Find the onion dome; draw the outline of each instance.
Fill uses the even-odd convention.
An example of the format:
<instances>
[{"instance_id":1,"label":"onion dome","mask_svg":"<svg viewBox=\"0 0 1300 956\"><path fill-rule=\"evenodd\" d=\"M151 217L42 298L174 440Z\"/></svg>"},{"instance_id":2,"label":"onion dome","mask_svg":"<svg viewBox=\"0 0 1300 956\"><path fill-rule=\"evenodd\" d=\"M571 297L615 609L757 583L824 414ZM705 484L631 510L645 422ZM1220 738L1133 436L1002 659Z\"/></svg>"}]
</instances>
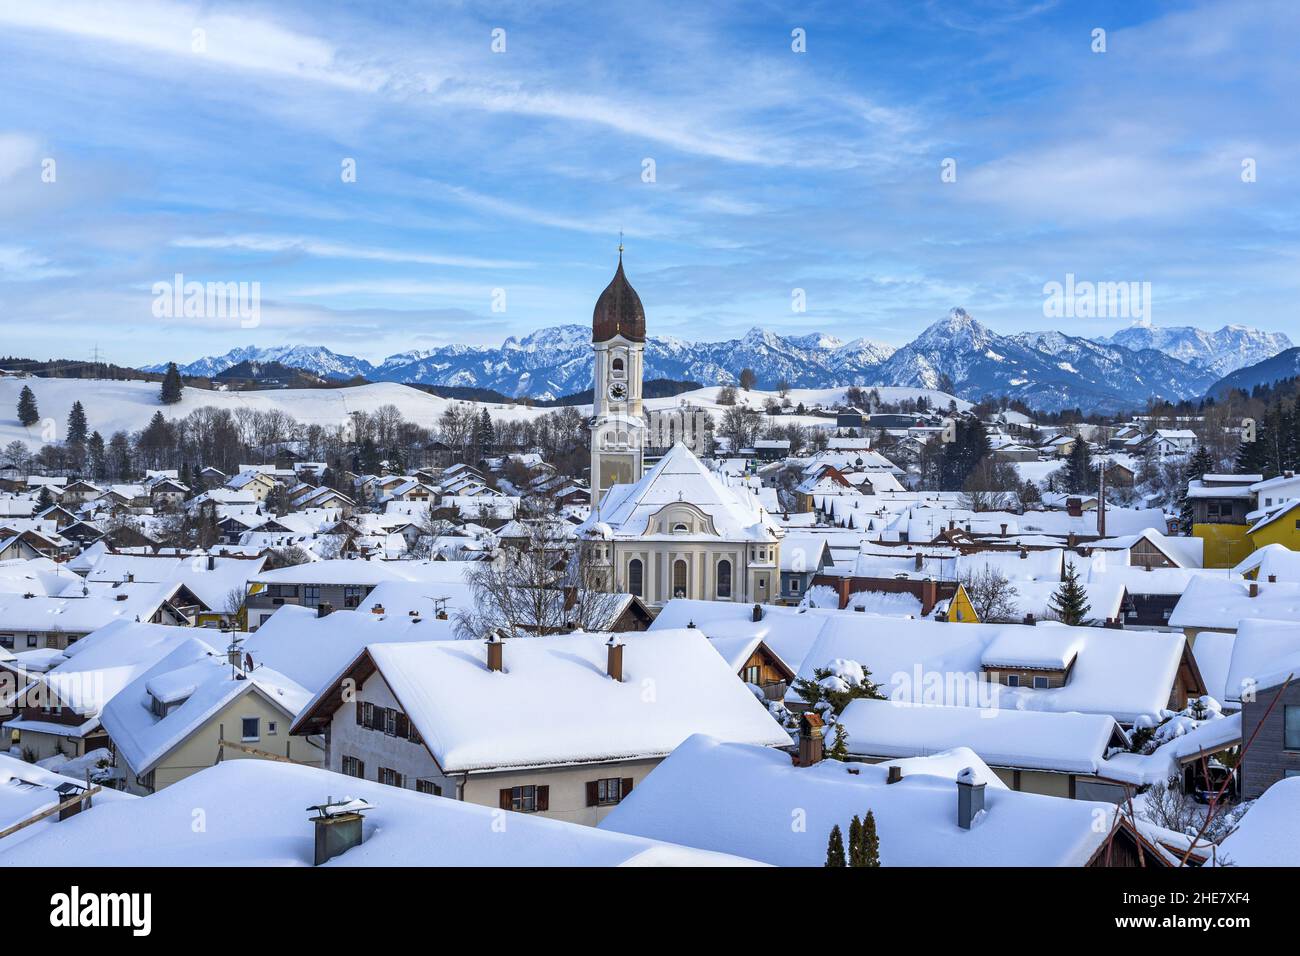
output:
<instances>
[{"instance_id":1,"label":"onion dome","mask_svg":"<svg viewBox=\"0 0 1300 956\"><path fill-rule=\"evenodd\" d=\"M620 246L619 264L615 275L598 299L593 312L593 342L604 342L618 335L632 342L644 342L646 337L645 314L640 298L628 281L624 273Z\"/></svg>"}]
</instances>

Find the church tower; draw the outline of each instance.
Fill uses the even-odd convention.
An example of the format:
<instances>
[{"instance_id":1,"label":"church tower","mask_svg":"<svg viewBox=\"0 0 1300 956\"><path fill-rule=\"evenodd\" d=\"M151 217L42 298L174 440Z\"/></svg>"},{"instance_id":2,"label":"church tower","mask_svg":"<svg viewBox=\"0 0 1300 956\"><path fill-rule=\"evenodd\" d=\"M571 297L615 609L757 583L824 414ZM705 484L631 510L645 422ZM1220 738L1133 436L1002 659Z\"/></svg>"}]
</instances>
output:
<instances>
[{"instance_id":1,"label":"church tower","mask_svg":"<svg viewBox=\"0 0 1300 956\"><path fill-rule=\"evenodd\" d=\"M622 260L623 247L620 242L618 266L615 275L598 299L594 309L592 344L595 358L590 479L593 508L612 485L632 483L641 479L646 428L642 408L643 355L646 332L644 309L638 295L625 276Z\"/></svg>"}]
</instances>

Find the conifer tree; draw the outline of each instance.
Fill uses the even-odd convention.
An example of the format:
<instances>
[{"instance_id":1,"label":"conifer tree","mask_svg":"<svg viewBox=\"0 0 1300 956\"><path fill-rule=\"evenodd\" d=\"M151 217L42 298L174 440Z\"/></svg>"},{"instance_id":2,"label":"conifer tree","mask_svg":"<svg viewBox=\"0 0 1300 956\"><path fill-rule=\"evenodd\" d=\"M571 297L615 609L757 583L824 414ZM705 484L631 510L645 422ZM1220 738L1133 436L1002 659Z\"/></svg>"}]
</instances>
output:
<instances>
[{"instance_id":1,"label":"conifer tree","mask_svg":"<svg viewBox=\"0 0 1300 956\"><path fill-rule=\"evenodd\" d=\"M849 831L849 841L847 854L848 866L853 867L859 866L862 852L862 828L860 818L856 814L850 822Z\"/></svg>"},{"instance_id":2,"label":"conifer tree","mask_svg":"<svg viewBox=\"0 0 1300 956\"><path fill-rule=\"evenodd\" d=\"M842 762L847 760L848 756L847 747L847 733L842 724L836 723L832 745L824 754L824 758L837 760Z\"/></svg>"},{"instance_id":3,"label":"conifer tree","mask_svg":"<svg viewBox=\"0 0 1300 956\"><path fill-rule=\"evenodd\" d=\"M879 842L874 815L872 811L868 810L862 824L860 840L861 845L860 862L854 865L879 868Z\"/></svg>"},{"instance_id":4,"label":"conifer tree","mask_svg":"<svg viewBox=\"0 0 1300 956\"><path fill-rule=\"evenodd\" d=\"M842 868L847 867L842 834L839 827L834 825L829 835L825 867L835 867Z\"/></svg>"},{"instance_id":5,"label":"conifer tree","mask_svg":"<svg viewBox=\"0 0 1300 956\"><path fill-rule=\"evenodd\" d=\"M180 402L182 398L182 380L175 362L170 362L161 386L160 399L163 404L174 404Z\"/></svg>"},{"instance_id":6,"label":"conifer tree","mask_svg":"<svg viewBox=\"0 0 1300 956\"><path fill-rule=\"evenodd\" d=\"M85 447L88 437L88 425L84 409L80 401L74 401L68 417L66 444L71 449L81 449Z\"/></svg>"},{"instance_id":7,"label":"conifer tree","mask_svg":"<svg viewBox=\"0 0 1300 956\"><path fill-rule=\"evenodd\" d=\"M35 397L30 387L24 385L21 389L17 405L17 413L19 422L26 427L30 427L38 422L40 417Z\"/></svg>"},{"instance_id":8,"label":"conifer tree","mask_svg":"<svg viewBox=\"0 0 1300 956\"><path fill-rule=\"evenodd\" d=\"M1078 574L1073 564L1067 561L1061 587L1049 598L1049 608L1064 624L1079 625L1083 624L1090 609L1086 590L1078 578Z\"/></svg>"},{"instance_id":9,"label":"conifer tree","mask_svg":"<svg viewBox=\"0 0 1300 956\"><path fill-rule=\"evenodd\" d=\"M92 480L102 480L106 474L107 462L105 442L103 436L96 430L87 438L87 460L89 473Z\"/></svg>"}]
</instances>

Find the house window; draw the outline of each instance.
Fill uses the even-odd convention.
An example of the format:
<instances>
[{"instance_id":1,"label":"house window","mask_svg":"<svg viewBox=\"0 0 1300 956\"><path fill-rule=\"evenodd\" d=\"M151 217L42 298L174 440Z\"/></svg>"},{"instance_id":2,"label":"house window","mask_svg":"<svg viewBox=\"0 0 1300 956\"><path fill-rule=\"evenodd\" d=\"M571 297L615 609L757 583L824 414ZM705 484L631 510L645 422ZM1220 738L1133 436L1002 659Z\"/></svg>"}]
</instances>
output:
<instances>
[{"instance_id":1,"label":"house window","mask_svg":"<svg viewBox=\"0 0 1300 956\"><path fill-rule=\"evenodd\" d=\"M743 679L746 683L758 686L761 684L761 665L747 665L743 670Z\"/></svg>"},{"instance_id":2,"label":"house window","mask_svg":"<svg viewBox=\"0 0 1300 956\"><path fill-rule=\"evenodd\" d=\"M319 605L321 596L321 589L319 585L308 585L304 587L304 603L310 606L314 606Z\"/></svg>"},{"instance_id":3,"label":"house window","mask_svg":"<svg viewBox=\"0 0 1300 956\"><path fill-rule=\"evenodd\" d=\"M438 796L442 796L442 787L430 780L422 779L417 779L415 786L416 791L422 793Z\"/></svg>"},{"instance_id":4,"label":"house window","mask_svg":"<svg viewBox=\"0 0 1300 956\"><path fill-rule=\"evenodd\" d=\"M1034 676L1033 681L1033 687L1036 689L1044 689L1049 688L1050 685L1048 676Z\"/></svg>"},{"instance_id":5,"label":"house window","mask_svg":"<svg viewBox=\"0 0 1300 956\"><path fill-rule=\"evenodd\" d=\"M1300 751L1300 705L1289 705L1284 707L1284 749L1292 751Z\"/></svg>"},{"instance_id":6,"label":"house window","mask_svg":"<svg viewBox=\"0 0 1300 956\"><path fill-rule=\"evenodd\" d=\"M276 721L268 721L267 728L267 732L268 736L273 736L277 734L277 729L278 729Z\"/></svg>"},{"instance_id":7,"label":"house window","mask_svg":"<svg viewBox=\"0 0 1300 956\"><path fill-rule=\"evenodd\" d=\"M260 718L254 717L244 717L241 722L242 724L242 741L256 741L260 739Z\"/></svg>"},{"instance_id":8,"label":"house window","mask_svg":"<svg viewBox=\"0 0 1300 956\"><path fill-rule=\"evenodd\" d=\"M799 579L795 578L791 578L789 582L789 588L791 592L799 592L801 587L801 583Z\"/></svg>"},{"instance_id":9,"label":"house window","mask_svg":"<svg viewBox=\"0 0 1300 956\"><path fill-rule=\"evenodd\" d=\"M630 593L638 597L643 597L643 562L639 559L633 559L629 562L628 571L628 584Z\"/></svg>"},{"instance_id":10,"label":"house window","mask_svg":"<svg viewBox=\"0 0 1300 956\"><path fill-rule=\"evenodd\" d=\"M37 645L37 634L28 634L26 639L26 643L28 648L35 648Z\"/></svg>"},{"instance_id":11,"label":"house window","mask_svg":"<svg viewBox=\"0 0 1300 956\"><path fill-rule=\"evenodd\" d=\"M619 778L606 778L591 782L589 786L589 798L594 797L595 805L612 805L620 802L624 793L623 780Z\"/></svg>"},{"instance_id":12,"label":"house window","mask_svg":"<svg viewBox=\"0 0 1300 956\"><path fill-rule=\"evenodd\" d=\"M1016 674L1008 674L1006 680L1006 686L1013 687L1020 687L1020 677Z\"/></svg>"},{"instance_id":13,"label":"house window","mask_svg":"<svg viewBox=\"0 0 1300 956\"><path fill-rule=\"evenodd\" d=\"M509 788L504 788L499 791L499 806L503 809L512 810L518 812L543 812L549 810L549 787L531 785Z\"/></svg>"},{"instance_id":14,"label":"house window","mask_svg":"<svg viewBox=\"0 0 1300 956\"><path fill-rule=\"evenodd\" d=\"M397 787L399 788L403 786L403 775L400 773L390 768L379 767L378 779L381 784Z\"/></svg>"},{"instance_id":15,"label":"house window","mask_svg":"<svg viewBox=\"0 0 1300 956\"><path fill-rule=\"evenodd\" d=\"M717 570L717 596L720 598L730 598L732 595L732 565L729 560L723 559L718 563Z\"/></svg>"},{"instance_id":16,"label":"house window","mask_svg":"<svg viewBox=\"0 0 1300 956\"><path fill-rule=\"evenodd\" d=\"M357 608L363 598L363 588L359 586L346 586L344 589L344 608Z\"/></svg>"},{"instance_id":17,"label":"house window","mask_svg":"<svg viewBox=\"0 0 1300 956\"><path fill-rule=\"evenodd\" d=\"M357 778L364 778L364 763L354 756L343 755L341 765L341 772L345 775Z\"/></svg>"},{"instance_id":18,"label":"house window","mask_svg":"<svg viewBox=\"0 0 1300 956\"><path fill-rule=\"evenodd\" d=\"M685 598L687 595L687 565L685 560L679 559L674 562L673 569L673 596L677 598Z\"/></svg>"},{"instance_id":19,"label":"house window","mask_svg":"<svg viewBox=\"0 0 1300 956\"><path fill-rule=\"evenodd\" d=\"M14 647L14 634L0 634L0 647L4 647L10 649Z\"/></svg>"}]
</instances>

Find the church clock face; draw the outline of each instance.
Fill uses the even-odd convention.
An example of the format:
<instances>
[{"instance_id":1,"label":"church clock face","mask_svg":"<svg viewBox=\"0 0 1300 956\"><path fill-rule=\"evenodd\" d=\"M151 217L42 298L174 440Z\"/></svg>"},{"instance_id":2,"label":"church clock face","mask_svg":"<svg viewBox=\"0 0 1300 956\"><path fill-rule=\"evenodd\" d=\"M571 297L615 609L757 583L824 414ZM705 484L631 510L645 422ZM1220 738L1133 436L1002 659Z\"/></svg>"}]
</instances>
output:
<instances>
[{"instance_id":1,"label":"church clock face","mask_svg":"<svg viewBox=\"0 0 1300 956\"><path fill-rule=\"evenodd\" d=\"M615 382L610 384L608 390L608 394L611 400L617 402L624 402L627 398L628 392L627 385L622 382Z\"/></svg>"}]
</instances>

